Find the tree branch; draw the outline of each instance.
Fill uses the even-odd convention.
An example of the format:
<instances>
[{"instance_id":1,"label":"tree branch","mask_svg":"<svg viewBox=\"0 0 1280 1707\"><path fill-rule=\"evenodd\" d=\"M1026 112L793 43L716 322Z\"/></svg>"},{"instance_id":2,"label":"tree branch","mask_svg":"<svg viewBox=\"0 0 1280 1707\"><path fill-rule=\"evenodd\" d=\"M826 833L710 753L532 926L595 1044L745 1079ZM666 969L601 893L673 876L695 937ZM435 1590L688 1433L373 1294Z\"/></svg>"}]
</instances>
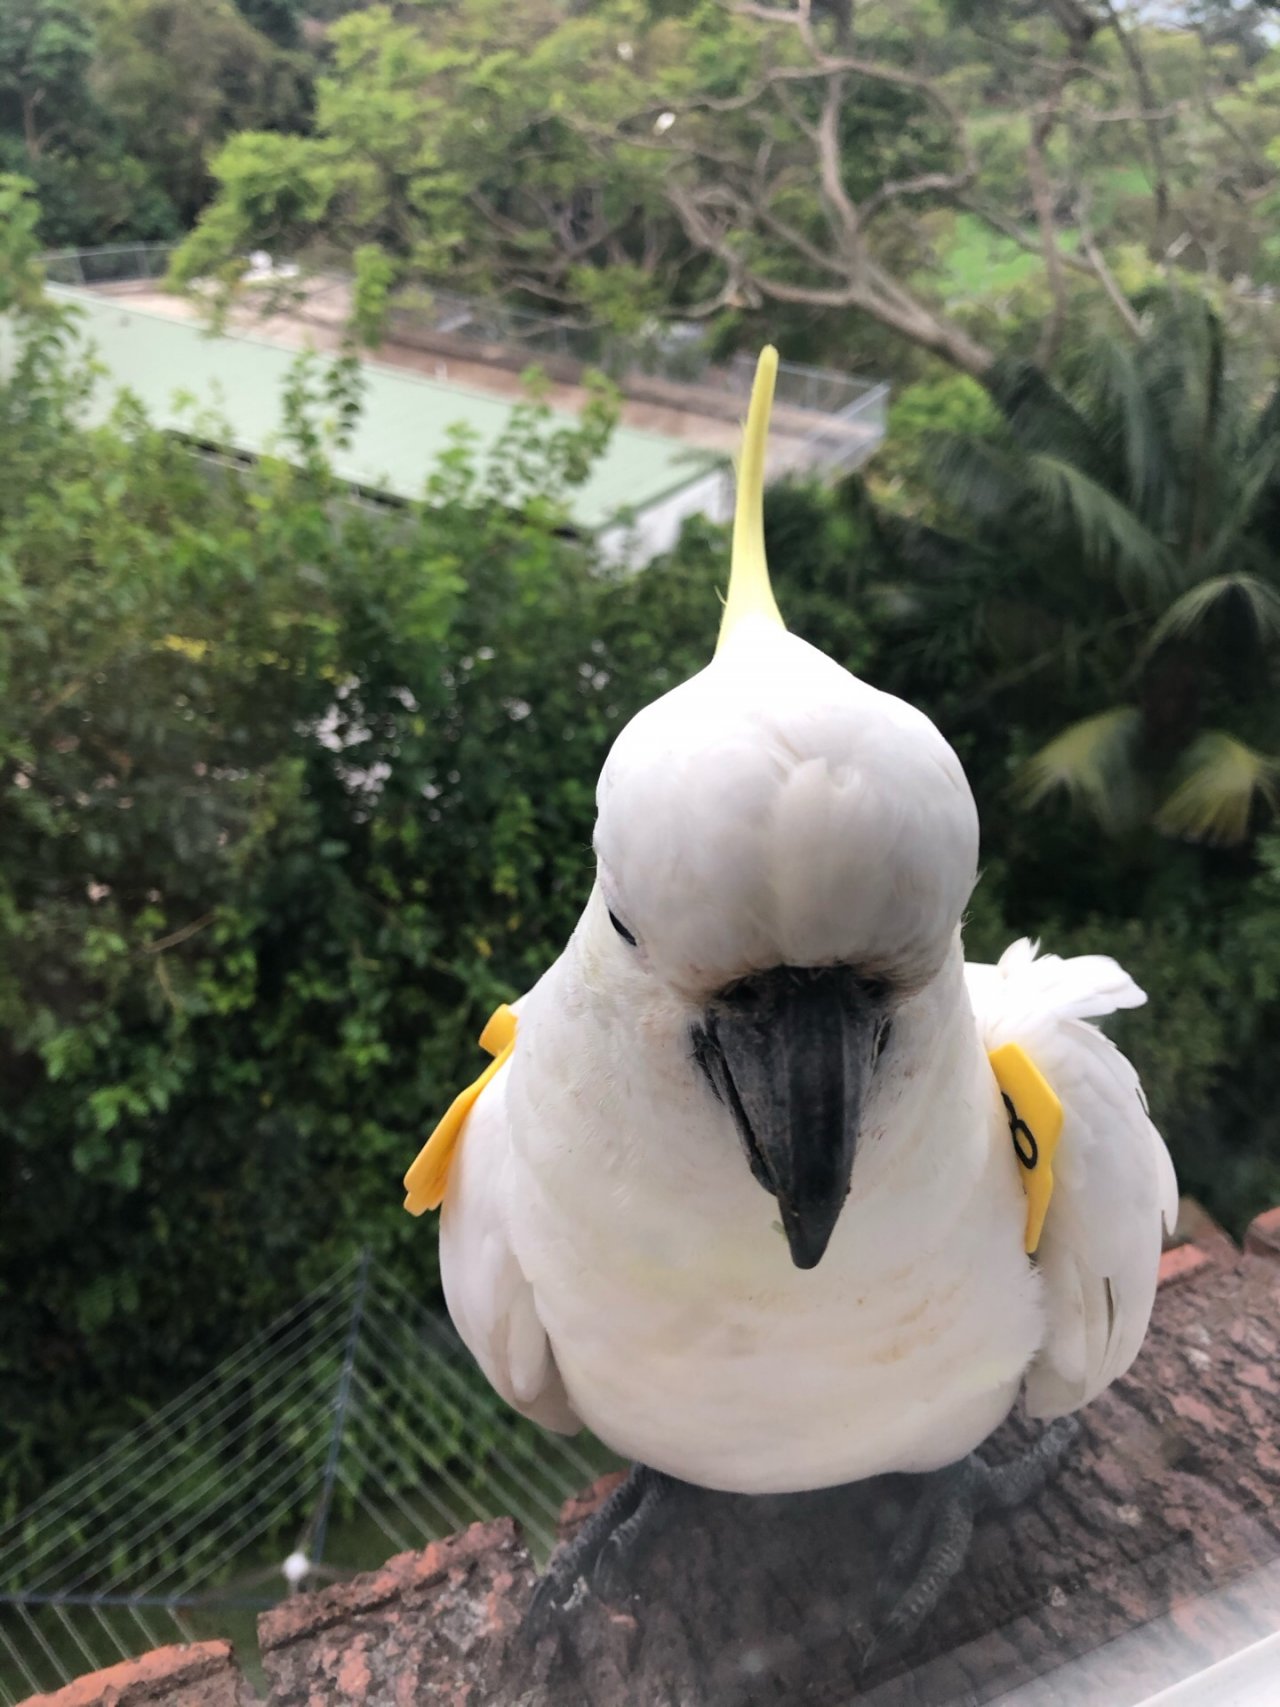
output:
<instances>
[{"instance_id":1,"label":"tree branch","mask_svg":"<svg viewBox=\"0 0 1280 1707\"><path fill-rule=\"evenodd\" d=\"M844 92L844 76L838 75L828 79L820 120L813 138L817 152L820 181L824 197L837 217L842 252L852 260L860 223L857 207L849 196L843 180L839 132L839 118Z\"/></svg>"},{"instance_id":2,"label":"tree branch","mask_svg":"<svg viewBox=\"0 0 1280 1707\"><path fill-rule=\"evenodd\" d=\"M1142 118L1152 164L1155 224L1152 252L1157 252L1164 241L1170 206L1168 172L1159 122L1154 115L1157 99L1137 38L1124 27L1113 0L1102 0L1112 30L1131 69L1144 111Z\"/></svg>"},{"instance_id":3,"label":"tree branch","mask_svg":"<svg viewBox=\"0 0 1280 1707\"><path fill-rule=\"evenodd\" d=\"M1064 267L1101 283L1128 331L1136 336L1140 334L1140 325L1131 306L1121 291L1100 252L1090 237L1091 258L1058 247L1059 259ZM966 200L963 204L967 210L1025 250L1038 255L1043 253L1041 239L1024 231L1010 218L976 201Z\"/></svg>"},{"instance_id":4,"label":"tree branch","mask_svg":"<svg viewBox=\"0 0 1280 1707\"><path fill-rule=\"evenodd\" d=\"M1038 344L1036 361L1042 368L1050 366L1057 352L1065 319L1067 302L1065 278L1054 216L1053 196L1043 147L1057 121L1065 79L1065 71L1057 90L1031 120L1026 151L1026 161L1034 209L1040 234L1041 249L1053 303Z\"/></svg>"},{"instance_id":5,"label":"tree branch","mask_svg":"<svg viewBox=\"0 0 1280 1707\"><path fill-rule=\"evenodd\" d=\"M1077 204L1077 222L1082 250L1093 273L1101 284L1129 334L1136 339L1140 338L1142 329L1138 316L1120 288L1093 236L1088 216L1087 197L1083 192Z\"/></svg>"},{"instance_id":6,"label":"tree branch","mask_svg":"<svg viewBox=\"0 0 1280 1707\"><path fill-rule=\"evenodd\" d=\"M1258 152L1236 126L1230 122L1211 99L1204 99L1204 110L1210 118L1235 144L1258 178L1258 186L1265 193L1274 183L1276 174L1266 156Z\"/></svg>"}]
</instances>

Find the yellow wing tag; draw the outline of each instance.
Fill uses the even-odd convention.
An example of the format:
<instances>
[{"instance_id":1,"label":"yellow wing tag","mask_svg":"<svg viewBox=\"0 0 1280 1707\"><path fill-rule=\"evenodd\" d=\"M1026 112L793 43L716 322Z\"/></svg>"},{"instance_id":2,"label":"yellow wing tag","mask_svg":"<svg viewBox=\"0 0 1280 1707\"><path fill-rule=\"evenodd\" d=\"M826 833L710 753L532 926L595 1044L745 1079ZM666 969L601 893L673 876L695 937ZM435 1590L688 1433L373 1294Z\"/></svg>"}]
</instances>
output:
<instances>
[{"instance_id":1,"label":"yellow wing tag","mask_svg":"<svg viewBox=\"0 0 1280 1707\"><path fill-rule=\"evenodd\" d=\"M439 1206L443 1200L450 1166L467 1117L482 1091L513 1053L518 1019L511 1008L505 1003L497 1008L487 1023L479 1039L481 1047L495 1057L478 1078L457 1096L404 1177L406 1211L416 1216Z\"/></svg>"},{"instance_id":2,"label":"yellow wing tag","mask_svg":"<svg viewBox=\"0 0 1280 1707\"><path fill-rule=\"evenodd\" d=\"M1064 1113L1059 1099L1024 1049L1013 1042L988 1053L1007 1114L1013 1145L1020 1165L1028 1204L1024 1247L1029 1256L1037 1250L1054 1185L1052 1162L1059 1143Z\"/></svg>"}]
</instances>

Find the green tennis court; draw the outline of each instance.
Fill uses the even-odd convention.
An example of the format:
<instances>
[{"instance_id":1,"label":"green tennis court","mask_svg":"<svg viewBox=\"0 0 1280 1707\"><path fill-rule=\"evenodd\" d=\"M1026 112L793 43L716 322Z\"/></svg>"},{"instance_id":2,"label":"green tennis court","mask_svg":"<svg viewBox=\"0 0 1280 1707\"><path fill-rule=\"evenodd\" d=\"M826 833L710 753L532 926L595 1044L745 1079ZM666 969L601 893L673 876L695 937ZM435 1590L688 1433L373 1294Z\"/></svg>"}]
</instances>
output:
<instances>
[{"instance_id":1,"label":"green tennis court","mask_svg":"<svg viewBox=\"0 0 1280 1707\"><path fill-rule=\"evenodd\" d=\"M50 286L50 294L80 308L83 328L104 367L91 408L101 418L124 387L135 394L158 425L191 432L194 410L218 421L217 441L238 452L258 454L280 448L283 388L297 350L241 334L210 335L200 326L133 307L126 299ZM500 398L367 362L363 411L350 446L333 457L338 474L356 484L407 499L420 496L427 475L449 442L449 429L460 423L472 430L481 452L498 440L514 405ZM626 516L637 516L725 464L725 459L660 434L620 426L585 484L570 495L573 520L585 531L596 532ZM568 426L573 419L565 414L554 419Z\"/></svg>"}]
</instances>

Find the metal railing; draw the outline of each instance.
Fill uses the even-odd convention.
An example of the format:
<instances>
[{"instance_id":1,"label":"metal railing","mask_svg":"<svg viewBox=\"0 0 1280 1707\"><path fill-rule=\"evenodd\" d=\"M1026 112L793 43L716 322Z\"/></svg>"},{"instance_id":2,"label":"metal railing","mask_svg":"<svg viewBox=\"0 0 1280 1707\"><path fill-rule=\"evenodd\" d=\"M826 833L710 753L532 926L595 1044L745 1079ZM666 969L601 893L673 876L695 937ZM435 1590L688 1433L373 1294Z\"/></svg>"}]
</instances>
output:
<instances>
[{"instance_id":1,"label":"metal railing","mask_svg":"<svg viewBox=\"0 0 1280 1707\"><path fill-rule=\"evenodd\" d=\"M804 441L805 461L808 466L818 468L831 478L850 472L860 466L884 439L887 429L887 416L890 388L886 381L871 387L862 395L812 430Z\"/></svg>"},{"instance_id":2,"label":"metal railing","mask_svg":"<svg viewBox=\"0 0 1280 1707\"><path fill-rule=\"evenodd\" d=\"M164 277L175 245L167 242L108 245L86 250L68 249L47 253L43 258L46 277L54 284L92 287L120 283L152 281Z\"/></svg>"},{"instance_id":3,"label":"metal railing","mask_svg":"<svg viewBox=\"0 0 1280 1707\"><path fill-rule=\"evenodd\" d=\"M719 364L713 360L711 332L695 322L653 322L638 332L624 335L599 326L585 326L500 302L474 300L448 291L433 289L418 300L406 300L392 309L388 329L405 333L423 332L474 343L522 350L532 359L551 358L604 371L625 389L627 379L661 379L680 386L704 385L722 394L749 396L755 369L755 357L744 353ZM780 362L775 397L780 406L831 416L842 414L853 405L884 389L880 384L833 370L784 361Z\"/></svg>"}]
</instances>

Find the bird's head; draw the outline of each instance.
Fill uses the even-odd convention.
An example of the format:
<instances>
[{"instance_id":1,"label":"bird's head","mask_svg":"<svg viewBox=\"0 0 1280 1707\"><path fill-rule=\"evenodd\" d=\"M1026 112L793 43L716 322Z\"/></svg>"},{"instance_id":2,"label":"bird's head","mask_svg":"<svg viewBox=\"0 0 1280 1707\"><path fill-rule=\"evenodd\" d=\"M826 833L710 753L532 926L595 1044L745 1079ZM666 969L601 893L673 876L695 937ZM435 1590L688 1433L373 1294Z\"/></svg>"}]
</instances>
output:
<instances>
[{"instance_id":1,"label":"bird's head","mask_svg":"<svg viewBox=\"0 0 1280 1707\"><path fill-rule=\"evenodd\" d=\"M766 349L756 378L740 472L731 577L717 652L708 667L639 713L620 734L605 764L598 789L597 884L587 922L629 978L658 980L687 1013L690 1069L729 1110L755 1178L777 1198L793 1261L806 1269L821 1259L848 1193L859 1133L880 1082L910 1069L915 1040L904 1017L953 956L962 913L975 880L978 832L975 806L958 758L930 721L911 706L860 681L783 626L770 586L763 545L762 500L764 445L778 357Z\"/></svg>"}]
</instances>

